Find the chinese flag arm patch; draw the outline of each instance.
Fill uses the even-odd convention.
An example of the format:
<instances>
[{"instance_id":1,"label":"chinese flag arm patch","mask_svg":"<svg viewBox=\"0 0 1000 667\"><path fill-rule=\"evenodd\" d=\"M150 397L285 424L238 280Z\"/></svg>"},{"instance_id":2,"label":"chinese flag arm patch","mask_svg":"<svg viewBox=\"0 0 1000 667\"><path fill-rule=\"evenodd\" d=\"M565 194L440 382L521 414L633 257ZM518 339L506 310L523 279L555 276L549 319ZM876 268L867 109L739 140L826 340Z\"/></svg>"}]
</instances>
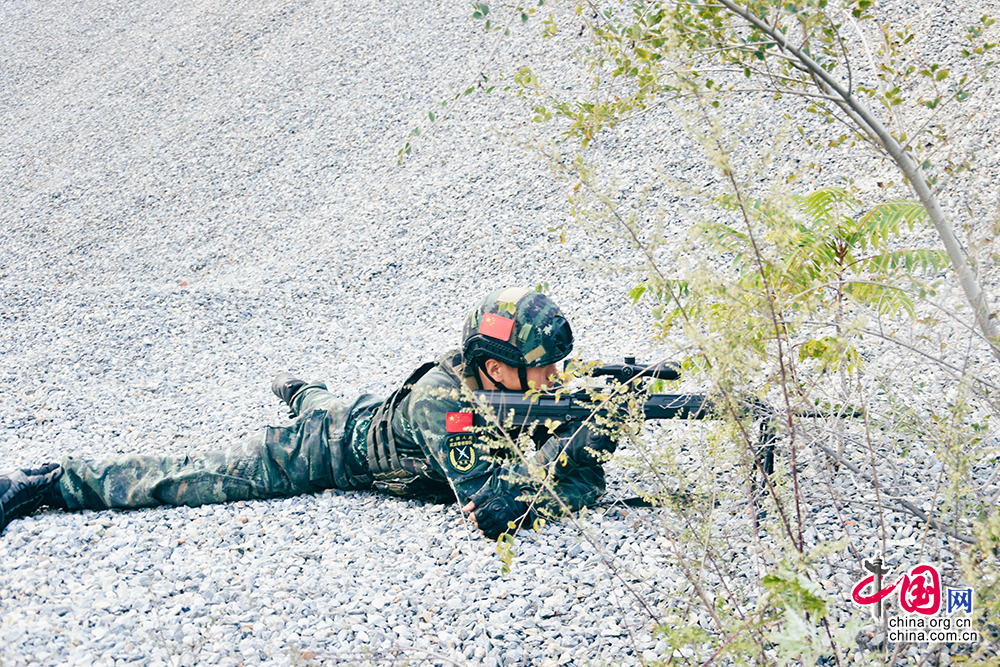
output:
<instances>
[{"instance_id":1,"label":"chinese flag arm patch","mask_svg":"<svg viewBox=\"0 0 1000 667\"><path fill-rule=\"evenodd\" d=\"M446 414L446 433L453 433L464 432L471 429L473 422L473 413L469 412L450 412Z\"/></svg>"},{"instance_id":2,"label":"chinese flag arm patch","mask_svg":"<svg viewBox=\"0 0 1000 667\"><path fill-rule=\"evenodd\" d=\"M479 331L482 334L505 342L509 340L514 324L514 320L492 313L484 315Z\"/></svg>"}]
</instances>

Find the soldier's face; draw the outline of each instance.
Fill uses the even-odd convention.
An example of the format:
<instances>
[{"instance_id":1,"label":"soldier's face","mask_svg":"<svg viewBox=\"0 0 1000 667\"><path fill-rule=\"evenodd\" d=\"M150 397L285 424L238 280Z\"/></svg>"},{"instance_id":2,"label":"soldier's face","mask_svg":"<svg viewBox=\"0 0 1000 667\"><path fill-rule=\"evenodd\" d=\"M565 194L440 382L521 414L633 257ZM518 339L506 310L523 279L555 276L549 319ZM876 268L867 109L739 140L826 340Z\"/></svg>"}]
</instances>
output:
<instances>
[{"instance_id":1,"label":"soldier's face","mask_svg":"<svg viewBox=\"0 0 1000 667\"><path fill-rule=\"evenodd\" d=\"M533 381L535 389L548 388L554 384L554 379L558 372L558 370L555 364L551 364L543 367L536 367L527 369L527 378L530 385ZM521 387L522 391L528 389Z\"/></svg>"}]
</instances>

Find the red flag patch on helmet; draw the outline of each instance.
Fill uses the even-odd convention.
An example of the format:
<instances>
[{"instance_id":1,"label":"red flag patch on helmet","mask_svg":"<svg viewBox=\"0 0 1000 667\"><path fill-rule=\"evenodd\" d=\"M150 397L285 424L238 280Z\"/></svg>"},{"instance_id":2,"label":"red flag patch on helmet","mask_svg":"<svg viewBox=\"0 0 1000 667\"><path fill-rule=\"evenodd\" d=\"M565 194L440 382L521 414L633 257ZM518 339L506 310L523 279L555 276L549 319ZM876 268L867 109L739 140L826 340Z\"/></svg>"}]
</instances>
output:
<instances>
[{"instance_id":1,"label":"red flag patch on helmet","mask_svg":"<svg viewBox=\"0 0 1000 667\"><path fill-rule=\"evenodd\" d=\"M473 414L466 412L450 412L446 414L446 433L456 433L470 430L473 424Z\"/></svg>"},{"instance_id":2,"label":"red flag patch on helmet","mask_svg":"<svg viewBox=\"0 0 1000 667\"><path fill-rule=\"evenodd\" d=\"M509 340L514 324L514 320L506 318L494 313L489 313L484 315L479 331L482 334L505 342Z\"/></svg>"}]
</instances>

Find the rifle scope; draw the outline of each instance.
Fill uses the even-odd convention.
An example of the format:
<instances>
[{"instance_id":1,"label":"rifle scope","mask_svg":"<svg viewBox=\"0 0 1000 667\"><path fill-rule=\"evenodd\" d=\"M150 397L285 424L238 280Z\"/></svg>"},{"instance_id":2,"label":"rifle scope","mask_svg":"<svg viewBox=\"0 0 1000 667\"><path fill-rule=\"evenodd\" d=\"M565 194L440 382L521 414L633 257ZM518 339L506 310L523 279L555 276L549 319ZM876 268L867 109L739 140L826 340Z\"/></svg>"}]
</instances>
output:
<instances>
[{"instance_id":1,"label":"rifle scope","mask_svg":"<svg viewBox=\"0 0 1000 667\"><path fill-rule=\"evenodd\" d=\"M626 383L636 378L644 377L665 380L675 380L680 378L681 374L680 365L674 362L662 362L654 364L637 364L634 357L625 357L623 364L610 364L597 367L593 371L592 376L608 376L613 377L621 383Z\"/></svg>"}]
</instances>

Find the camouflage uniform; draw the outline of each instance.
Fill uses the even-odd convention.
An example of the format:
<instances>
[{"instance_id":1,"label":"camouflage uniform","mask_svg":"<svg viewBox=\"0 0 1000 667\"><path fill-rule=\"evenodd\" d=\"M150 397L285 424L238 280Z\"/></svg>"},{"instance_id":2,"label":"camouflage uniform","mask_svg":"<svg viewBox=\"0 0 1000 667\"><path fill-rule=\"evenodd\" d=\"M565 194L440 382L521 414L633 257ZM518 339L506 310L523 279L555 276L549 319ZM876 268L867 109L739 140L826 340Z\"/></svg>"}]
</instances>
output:
<instances>
[{"instance_id":1,"label":"camouflage uniform","mask_svg":"<svg viewBox=\"0 0 1000 667\"><path fill-rule=\"evenodd\" d=\"M461 395L460 386L478 389L474 372L463 364L462 353L457 350L418 370L402 388L384 401L365 394L349 405L338 402L321 382L300 387L289 403L296 420L288 426L267 426L262 433L221 451L179 457L126 455L93 463L69 455L61 462L64 470L57 487L69 509L135 508L162 505L190 505L292 496L329 489L375 489L396 495L435 501L452 501L456 498L463 504L480 491L500 492L532 487L523 463L496 460L473 432L453 428L448 420L472 411ZM552 481L561 499L573 510L592 502L605 491L604 472L600 465L567 465L564 456ZM536 459L543 464L555 460L561 450L558 438L552 437L540 447ZM381 440L374 438L373 424L385 429Z\"/></svg>"}]
</instances>

